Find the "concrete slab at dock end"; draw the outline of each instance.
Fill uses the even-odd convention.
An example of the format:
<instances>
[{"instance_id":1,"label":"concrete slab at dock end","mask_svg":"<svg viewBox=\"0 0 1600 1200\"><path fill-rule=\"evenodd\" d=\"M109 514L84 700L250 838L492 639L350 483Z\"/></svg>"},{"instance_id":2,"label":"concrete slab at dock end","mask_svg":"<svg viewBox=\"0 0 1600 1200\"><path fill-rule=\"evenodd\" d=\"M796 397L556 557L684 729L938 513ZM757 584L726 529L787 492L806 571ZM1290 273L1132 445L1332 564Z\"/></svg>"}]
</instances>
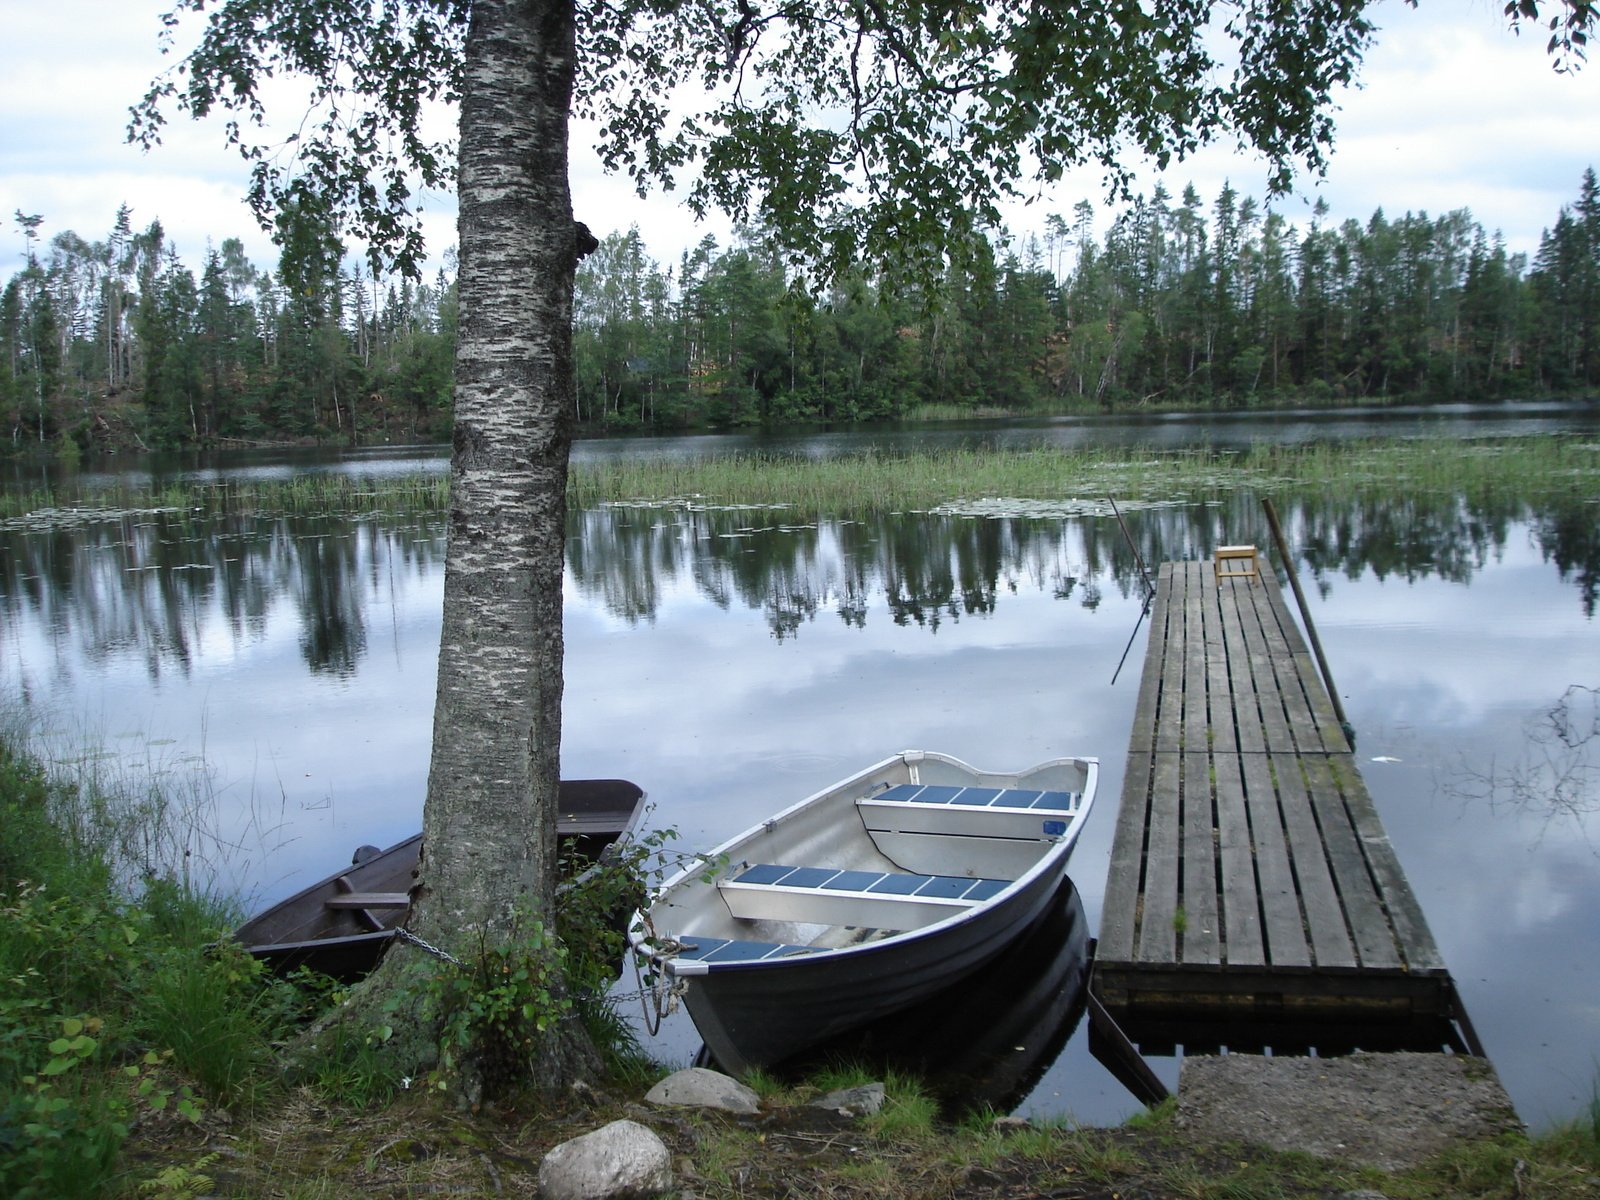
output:
<instances>
[{"instance_id":1,"label":"concrete slab at dock end","mask_svg":"<svg viewBox=\"0 0 1600 1200\"><path fill-rule=\"evenodd\" d=\"M1450 1146L1523 1128L1507 1094L1487 1059L1433 1053L1360 1053L1326 1058L1240 1054L1185 1057L1180 1072L1177 1125L1209 1141L1238 1142L1284 1151L1298 1151L1395 1171L1424 1162Z\"/></svg>"}]
</instances>

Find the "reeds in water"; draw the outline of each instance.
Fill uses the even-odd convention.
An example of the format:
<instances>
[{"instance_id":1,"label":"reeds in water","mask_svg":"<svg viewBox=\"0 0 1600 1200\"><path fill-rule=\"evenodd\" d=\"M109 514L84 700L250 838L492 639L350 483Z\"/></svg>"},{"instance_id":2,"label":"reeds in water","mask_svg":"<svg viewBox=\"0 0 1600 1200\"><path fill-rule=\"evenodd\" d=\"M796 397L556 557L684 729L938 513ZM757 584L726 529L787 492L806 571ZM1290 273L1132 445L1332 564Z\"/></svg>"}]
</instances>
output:
<instances>
[{"instance_id":1,"label":"reeds in water","mask_svg":"<svg viewBox=\"0 0 1600 1200\"><path fill-rule=\"evenodd\" d=\"M1379 499L1396 494L1459 494L1469 501L1510 496L1532 502L1566 498L1600 500L1600 444L1579 437L1547 436L1467 440L1402 439L1284 445L1264 441L1242 449L1205 447L1158 451L1136 446L1002 449L946 448L879 449L833 458L744 454L677 460L656 457L620 458L574 464L569 477L568 501L578 507L604 503L691 504L789 508L804 516L926 509L992 498L1057 501L1112 496L1121 501L1182 503L1244 489ZM386 511L443 511L449 504L449 478L441 472L418 472L379 479L350 475L314 475L274 480L196 482L157 487L124 485L68 495L39 491L0 494L0 523L45 522L68 505L107 510L192 509L246 513L366 513Z\"/></svg>"}]
</instances>

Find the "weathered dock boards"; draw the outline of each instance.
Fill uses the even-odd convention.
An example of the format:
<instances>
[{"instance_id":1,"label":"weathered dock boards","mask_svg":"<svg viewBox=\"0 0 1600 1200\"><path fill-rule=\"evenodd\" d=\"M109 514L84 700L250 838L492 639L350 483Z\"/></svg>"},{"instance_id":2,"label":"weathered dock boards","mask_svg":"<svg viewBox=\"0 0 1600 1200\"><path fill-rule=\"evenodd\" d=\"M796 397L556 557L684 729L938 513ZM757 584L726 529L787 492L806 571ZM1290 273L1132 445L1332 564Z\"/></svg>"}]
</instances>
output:
<instances>
[{"instance_id":1,"label":"weathered dock boards","mask_svg":"<svg viewBox=\"0 0 1600 1200\"><path fill-rule=\"evenodd\" d=\"M1382 826L1312 660L1272 575L1216 578L1210 561L1162 564L1113 849L1094 978L1095 995L1136 1041L1143 1021L1170 1028L1188 1021L1263 1022L1291 1028L1300 1022L1370 1023L1448 1018L1453 1012L1454 987Z\"/></svg>"}]
</instances>

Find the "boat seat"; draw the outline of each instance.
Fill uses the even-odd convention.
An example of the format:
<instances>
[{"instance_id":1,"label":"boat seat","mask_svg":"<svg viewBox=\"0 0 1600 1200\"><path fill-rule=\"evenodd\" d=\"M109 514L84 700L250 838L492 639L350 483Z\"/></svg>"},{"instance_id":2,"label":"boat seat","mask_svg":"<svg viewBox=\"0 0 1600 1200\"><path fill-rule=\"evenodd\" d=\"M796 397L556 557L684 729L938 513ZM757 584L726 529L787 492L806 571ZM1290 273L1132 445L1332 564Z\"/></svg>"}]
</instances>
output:
<instances>
[{"instance_id":1,"label":"boat seat","mask_svg":"<svg viewBox=\"0 0 1600 1200\"><path fill-rule=\"evenodd\" d=\"M745 865L735 877L719 882L717 889L735 918L893 930L918 928L968 908L1004 890L1008 881L998 879L765 864Z\"/></svg>"},{"instance_id":2,"label":"boat seat","mask_svg":"<svg viewBox=\"0 0 1600 1200\"><path fill-rule=\"evenodd\" d=\"M363 909L402 908L410 905L410 895L405 892L363 892L352 891L325 900L325 906L334 909Z\"/></svg>"},{"instance_id":3,"label":"boat seat","mask_svg":"<svg viewBox=\"0 0 1600 1200\"><path fill-rule=\"evenodd\" d=\"M674 959L685 959L709 962L744 961L760 961L810 953L816 947L738 939L684 935L678 951L669 956Z\"/></svg>"},{"instance_id":4,"label":"boat seat","mask_svg":"<svg viewBox=\"0 0 1600 1200\"><path fill-rule=\"evenodd\" d=\"M857 809L868 831L970 837L988 837L1036 840L1062 836L1082 800L1078 793L1054 790L902 784L856 801Z\"/></svg>"}]
</instances>

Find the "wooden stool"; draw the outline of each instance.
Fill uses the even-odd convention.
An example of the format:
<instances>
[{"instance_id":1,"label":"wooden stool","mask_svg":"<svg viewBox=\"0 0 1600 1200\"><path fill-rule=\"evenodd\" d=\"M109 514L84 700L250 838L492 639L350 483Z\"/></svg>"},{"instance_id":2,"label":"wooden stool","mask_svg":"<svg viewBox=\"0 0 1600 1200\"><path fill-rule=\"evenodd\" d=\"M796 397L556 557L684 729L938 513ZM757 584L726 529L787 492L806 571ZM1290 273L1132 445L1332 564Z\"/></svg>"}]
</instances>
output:
<instances>
[{"instance_id":1,"label":"wooden stool","mask_svg":"<svg viewBox=\"0 0 1600 1200\"><path fill-rule=\"evenodd\" d=\"M1215 577L1219 580L1231 578L1250 578L1258 576L1258 552L1254 544L1216 547L1214 566Z\"/></svg>"}]
</instances>

